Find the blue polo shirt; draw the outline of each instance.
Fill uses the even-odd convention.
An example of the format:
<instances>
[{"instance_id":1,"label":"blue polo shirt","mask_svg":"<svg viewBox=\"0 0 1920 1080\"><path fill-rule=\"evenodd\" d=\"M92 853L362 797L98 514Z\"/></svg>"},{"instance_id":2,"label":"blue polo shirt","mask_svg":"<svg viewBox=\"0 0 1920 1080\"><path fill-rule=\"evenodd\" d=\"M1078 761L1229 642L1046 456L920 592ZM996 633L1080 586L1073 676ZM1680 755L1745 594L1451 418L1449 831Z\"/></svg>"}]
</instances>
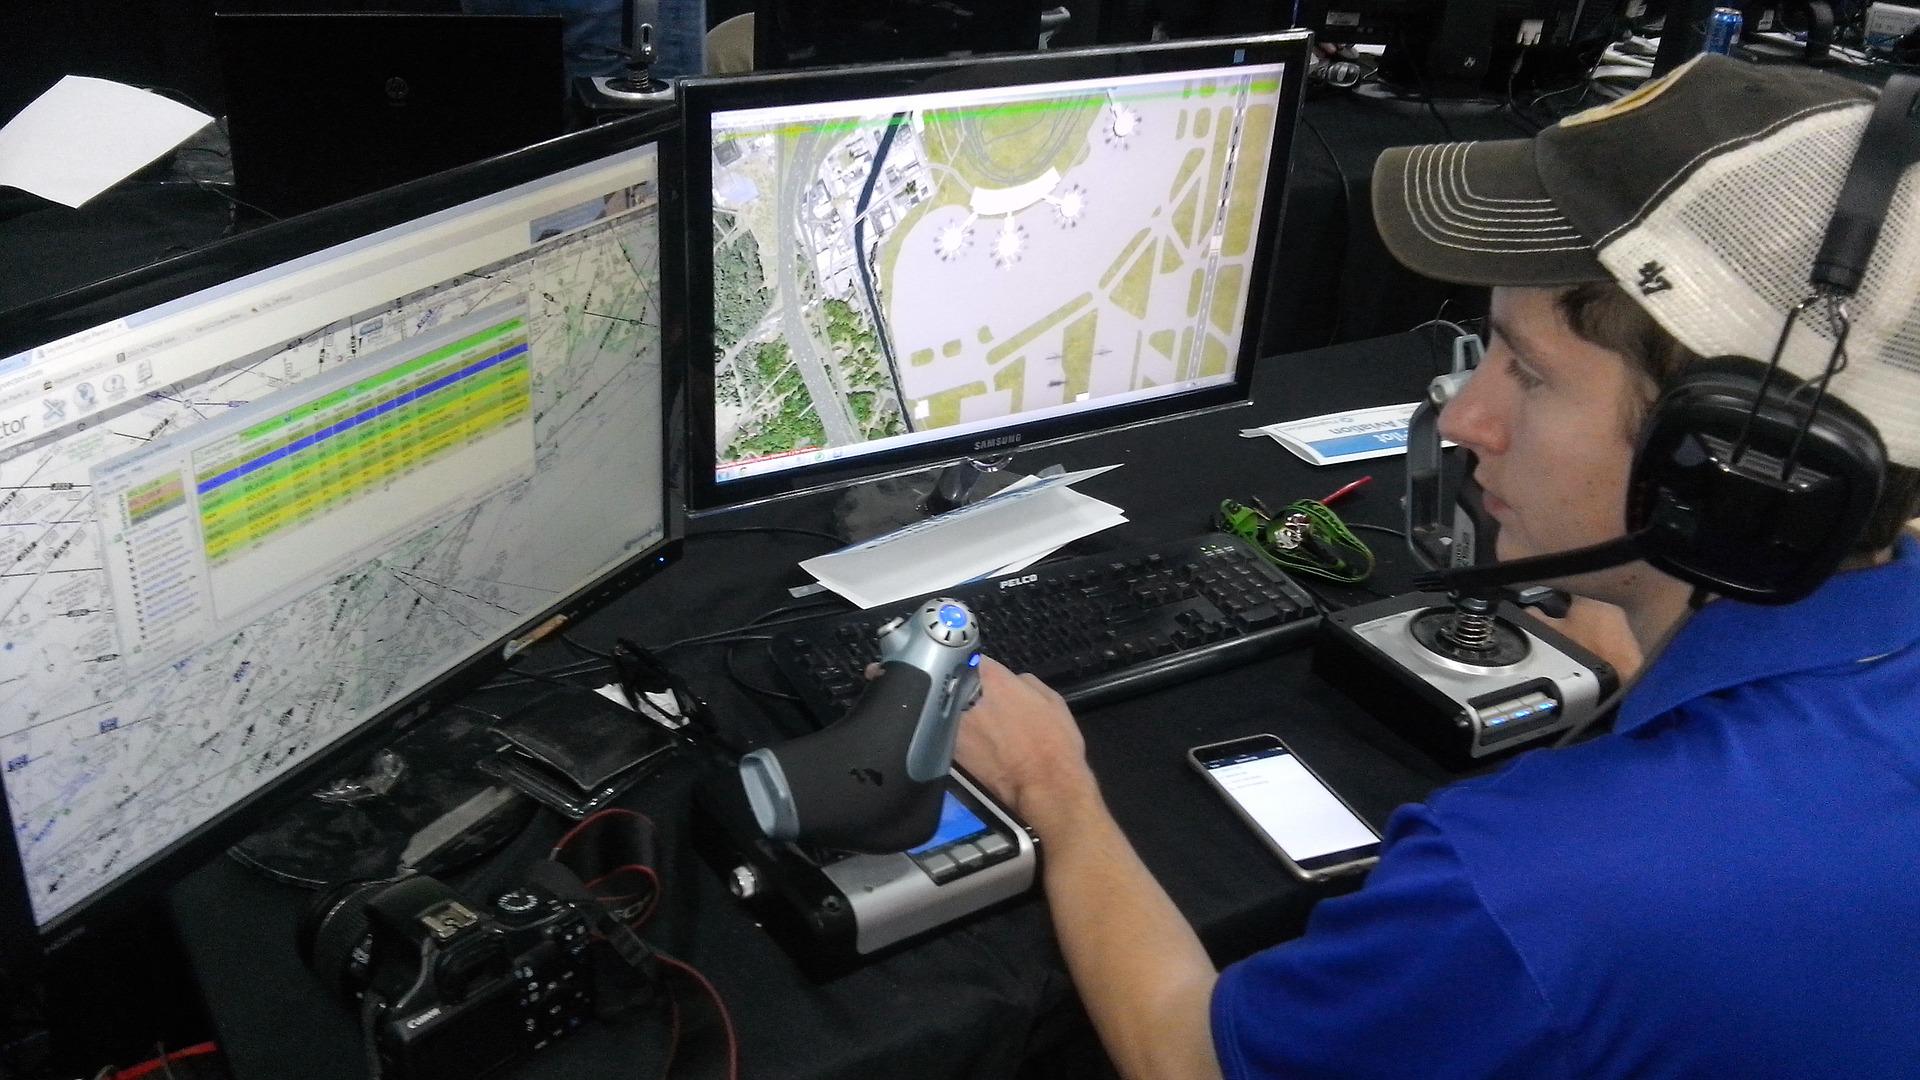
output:
<instances>
[{"instance_id":1,"label":"blue polo shirt","mask_svg":"<svg viewBox=\"0 0 1920 1080\"><path fill-rule=\"evenodd\" d=\"M1303 937L1235 964L1222 973L1212 999L1212 1035L1226 1076L1369 1078L1920 1077L1920 544L1905 536L1892 564L1838 575L1805 601L1780 608L1716 601L1693 616L1623 701L1613 734L1565 750L1528 753L1495 774L1455 785L1394 814L1382 859L1362 891L1319 904Z\"/></svg>"}]
</instances>

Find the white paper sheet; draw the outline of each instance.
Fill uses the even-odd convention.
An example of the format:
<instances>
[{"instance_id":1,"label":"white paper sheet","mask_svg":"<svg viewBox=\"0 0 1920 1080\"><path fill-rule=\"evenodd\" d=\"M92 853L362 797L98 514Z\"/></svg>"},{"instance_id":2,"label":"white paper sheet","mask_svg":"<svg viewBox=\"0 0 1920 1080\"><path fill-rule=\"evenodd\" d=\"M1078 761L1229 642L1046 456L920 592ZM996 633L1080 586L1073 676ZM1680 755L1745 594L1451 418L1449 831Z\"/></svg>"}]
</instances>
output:
<instances>
[{"instance_id":1,"label":"white paper sheet","mask_svg":"<svg viewBox=\"0 0 1920 1080\"><path fill-rule=\"evenodd\" d=\"M1304 460L1315 465L1339 464L1405 453L1409 419L1419 403L1374 407L1299 419L1240 431L1243 438L1269 436Z\"/></svg>"},{"instance_id":2,"label":"white paper sheet","mask_svg":"<svg viewBox=\"0 0 1920 1080\"><path fill-rule=\"evenodd\" d=\"M76 208L184 141L214 118L162 96L108 80L69 74L0 129L0 185L9 185Z\"/></svg>"},{"instance_id":3,"label":"white paper sheet","mask_svg":"<svg viewBox=\"0 0 1920 1080\"><path fill-rule=\"evenodd\" d=\"M827 587L866 609L942 589L1042 555L1071 541L1126 521L1119 508L1071 489L1068 485L1118 466L1110 466L1041 479L883 536L799 564Z\"/></svg>"}]
</instances>

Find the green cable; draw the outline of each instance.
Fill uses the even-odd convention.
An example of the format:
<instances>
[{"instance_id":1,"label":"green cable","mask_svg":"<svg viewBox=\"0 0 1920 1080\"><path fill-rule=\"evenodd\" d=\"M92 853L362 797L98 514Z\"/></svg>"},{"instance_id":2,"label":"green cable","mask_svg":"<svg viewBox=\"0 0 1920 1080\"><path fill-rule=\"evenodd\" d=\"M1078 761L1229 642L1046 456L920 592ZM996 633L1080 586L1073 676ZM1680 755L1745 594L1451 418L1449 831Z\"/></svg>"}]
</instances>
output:
<instances>
[{"instance_id":1,"label":"green cable","mask_svg":"<svg viewBox=\"0 0 1920 1080\"><path fill-rule=\"evenodd\" d=\"M1215 528L1247 539L1264 558L1283 569L1348 584L1363 582L1372 574L1376 559L1368 546L1326 505L1312 498L1289 503L1278 516L1268 514L1262 505L1249 506L1230 499L1223 500L1215 520Z\"/></svg>"}]
</instances>

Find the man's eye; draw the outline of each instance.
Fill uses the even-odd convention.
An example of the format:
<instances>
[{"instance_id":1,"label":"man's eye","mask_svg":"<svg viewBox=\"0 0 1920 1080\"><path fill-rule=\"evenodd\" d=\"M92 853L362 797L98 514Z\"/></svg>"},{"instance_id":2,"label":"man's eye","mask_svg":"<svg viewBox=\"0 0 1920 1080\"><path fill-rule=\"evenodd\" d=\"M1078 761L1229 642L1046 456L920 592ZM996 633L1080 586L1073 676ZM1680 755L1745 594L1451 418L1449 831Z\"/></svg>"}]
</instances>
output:
<instances>
[{"instance_id":1,"label":"man's eye","mask_svg":"<svg viewBox=\"0 0 1920 1080\"><path fill-rule=\"evenodd\" d=\"M1507 369L1510 376L1525 390L1532 390L1544 384L1544 379L1527 368L1514 356L1510 354L1507 359Z\"/></svg>"}]
</instances>

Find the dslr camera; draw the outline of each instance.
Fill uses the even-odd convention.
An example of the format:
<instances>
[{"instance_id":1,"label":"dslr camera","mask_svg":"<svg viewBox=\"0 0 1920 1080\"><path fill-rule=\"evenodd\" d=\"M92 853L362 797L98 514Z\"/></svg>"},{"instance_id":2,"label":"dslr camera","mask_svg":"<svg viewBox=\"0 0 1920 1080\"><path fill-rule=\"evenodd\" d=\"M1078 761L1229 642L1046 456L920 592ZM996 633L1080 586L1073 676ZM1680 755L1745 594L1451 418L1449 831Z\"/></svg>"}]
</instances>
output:
<instances>
[{"instance_id":1,"label":"dslr camera","mask_svg":"<svg viewBox=\"0 0 1920 1080\"><path fill-rule=\"evenodd\" d=\"M532 882L497 896L489 910L465 901L440 881L421 874L390 880L347 883L318 898L300 927L300 949L307 964L332 991L359 1002L370 1054L378 1054L381 1076L400 1080L466 1080L570 1032L594 1011L589 921L575 904Z\"/></svg>"}]
</instances>

